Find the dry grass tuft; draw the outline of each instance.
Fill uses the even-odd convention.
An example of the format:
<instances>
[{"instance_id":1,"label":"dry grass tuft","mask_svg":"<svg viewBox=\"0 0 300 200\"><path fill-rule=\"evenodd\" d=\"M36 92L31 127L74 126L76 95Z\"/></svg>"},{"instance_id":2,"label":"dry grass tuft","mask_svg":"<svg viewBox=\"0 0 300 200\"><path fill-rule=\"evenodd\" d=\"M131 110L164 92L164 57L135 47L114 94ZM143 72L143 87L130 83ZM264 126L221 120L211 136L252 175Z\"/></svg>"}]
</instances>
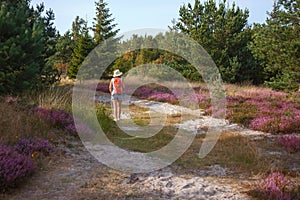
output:
<instances>
[{"instance_id":1,"label":"dry grass tuft","mask_svg":"<svg viewBox=\"0 0 300 200\"><path fill-rule=\"evenodd\" d=\"M72 100L72 86L68 85L64 86L59 86L53 87L41 93L33 92L28 94L23 98L31 104L34 104L41 107L51 109L51 108L67 110L69 111L71 110Z\"/></svg>"},{"instance_id":2,"label":"dry grass tuft","mask_svg":"<svg viewBox=\"0 0 300 200\"><path fill-rule=\"evenodd\" d=\"M201 159L198 156L199 151L202 144L204 136L202 135L198 135L189 149L177 162L178 164L186 169L202 169L206 167L206 166L217 165L228 168L234 171L248 174L255 173L262 173L268 170L269 166L268 161L264 159L262 154L259 151L255 143L247 138L233 132L224 132L220 137L217 143L213 149L205 158Z\"/></svg>"},{"instance_id":3,"label":"dry grass tuft","mask_svg":"<svg viewBox=\"0 0 300 200\"><path fill-rule=\"evenodd\" d=\"M38 136L40 137L47 138L50 134L51 126L44 121L31 113L29 109L23 106L14 103L12 104L10 103L0 102L0 140L2 144L13 144L19 138L25 138Z\"/></svg>"}]
</instances>

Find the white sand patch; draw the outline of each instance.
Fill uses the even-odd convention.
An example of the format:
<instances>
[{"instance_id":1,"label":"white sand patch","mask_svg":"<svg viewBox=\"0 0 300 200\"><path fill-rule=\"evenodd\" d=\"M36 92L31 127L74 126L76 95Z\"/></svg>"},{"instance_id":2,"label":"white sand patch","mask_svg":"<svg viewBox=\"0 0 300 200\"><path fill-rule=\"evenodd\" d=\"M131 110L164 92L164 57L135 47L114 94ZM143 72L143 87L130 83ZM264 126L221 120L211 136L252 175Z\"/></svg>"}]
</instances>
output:
<instances>
[{"instance_id":1,"label":"white sand patch","mask_svg":"<svg viewBox=\"0 0 300 200\"><path fill-rule=\"evenodd\" d=\"M140 188L141 191L151 193L159 192L163 198L170 199L192 199L219 200L224 199L235 200L239 200L241 199L246 200L250 199L248 196L240 193L232 187L222 185L216 181L208 180L204 178L199 176L195 176L191 178L188 178L175 174L168 169L163 170L154 172L146 174L139 175L139 174L131 176L127 184L131 184L136 187Z\"/></svg>"}]
</instances>

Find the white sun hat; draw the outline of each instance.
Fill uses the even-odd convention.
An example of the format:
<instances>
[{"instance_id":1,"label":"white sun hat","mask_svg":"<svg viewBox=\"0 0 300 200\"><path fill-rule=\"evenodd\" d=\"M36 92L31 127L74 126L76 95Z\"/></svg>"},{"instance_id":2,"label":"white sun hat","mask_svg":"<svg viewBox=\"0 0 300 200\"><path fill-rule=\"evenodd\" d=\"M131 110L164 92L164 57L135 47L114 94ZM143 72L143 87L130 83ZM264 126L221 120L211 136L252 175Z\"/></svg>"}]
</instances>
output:
<instances>
[{"instance_id":1,"label":"white sun hat","mask_svg":"<svg viewBox=\"0 0 300 200\"><path fill-rule=\"evenodd\" d=\"M123 73L119 71L121 70L118 69L114 70L114 72L113 77L117 77L122 75Z\"/></svg>"}]
</instances>

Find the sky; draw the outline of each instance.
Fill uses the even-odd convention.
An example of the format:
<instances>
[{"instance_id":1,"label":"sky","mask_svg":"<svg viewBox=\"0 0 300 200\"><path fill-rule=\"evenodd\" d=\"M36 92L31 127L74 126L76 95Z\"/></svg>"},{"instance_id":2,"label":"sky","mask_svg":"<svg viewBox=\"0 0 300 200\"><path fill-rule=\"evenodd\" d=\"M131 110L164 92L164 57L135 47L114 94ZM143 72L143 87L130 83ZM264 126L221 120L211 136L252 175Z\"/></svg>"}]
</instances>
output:
<instances>
[{"instance_id":1,"label":"sky","mask_svg":"<svg viewBox=\"0 0 300 200\"><path fill-rule=\"evenodd\" d=\"M114 21L121 33L146 28L154 28L166 30L172 25L172 19L178 19L180 6L190 3L194 4L194 0L103 0L108 4L107 7L115 20ZM76 19L76 15L88 21L88 25L92 26L93 19L95 16L95 1L99 0L32 0L30 4L34 6L43 2L44 3L46 10L52 9L54 11L55 17L54 25L58 31L62 34L71 29L72 22ZM267 15L266 13L271 11L273 6L274 0L227 0L230 4L234 1L236 5L243 9L247 8L250 12L249 20L249 24L265 22ZM200 0L200 2L204 2L204 0Z\"/></svg>"}]
</instances>

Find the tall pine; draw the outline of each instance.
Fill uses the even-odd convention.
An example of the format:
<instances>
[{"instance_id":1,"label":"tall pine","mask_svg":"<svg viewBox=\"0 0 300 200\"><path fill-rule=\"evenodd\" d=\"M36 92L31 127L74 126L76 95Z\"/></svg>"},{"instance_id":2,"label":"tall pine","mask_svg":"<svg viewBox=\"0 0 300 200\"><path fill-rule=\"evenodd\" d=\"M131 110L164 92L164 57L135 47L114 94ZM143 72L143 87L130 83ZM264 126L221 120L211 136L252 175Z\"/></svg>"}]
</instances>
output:
<instances>
[{"instance_id":1,"label":"tall pine","mask_svg":"<svg viewBox=\"0 0 300 200\"><path fill-rule=\"evenodd\" d=\"M73 50L74 45L73 44L72 35L70 31L68 31L62 36L60 36L57 42L56 47L56 52L54 56L53 55L54 63L56 68L63 76L64 78L67 74L67 69L69 68L71 61Z\"/></svg>"},{"instance_id":2,"label":"tall pine","mask_svg":"<svg viewBox=\"0 0 300 200\"><path fill-rule=\"evenodd\" d=\"M299 89L300 77L300 0L279 0L274 3L273 10L269 15L269 17L264 25L256 24L254 28L254 40L251 45L251 48L254 54L262 63L267 77L266 84L275 90L292 91Z\"/></svg>"},{"instance_id":3,"label":"tall pine","mask_svg":"<svg viewBox=\"0 0 300 200\"><path fill-rule=\"evenodd\" d=\"M79 21L83 22L83 26L81 25L75 27L77 27L76 31L79 31L74 33L73 32L73 37L76 36L76 38L71 60L70 66L67 71L68 78L75 79L80 68L82 63L86 57L94 47L94 43L92 38L89 34L89 29L86 22L84 20L80 19ZM76 18L76 20L74 24L78 24L78 18Z\"/></svg>"},{"instance_id":4,"label":"tall pine","mask_svg":"<svg viewBox=\"0 0 300 200\"><path fill-rule=\"evenodd\" d=\"M93 27L92 29L94 33L94 40L96 45L97 45L105 40L110 39L108 38L113 38L118 34L119 30L120 29L115 29L117 25L113 23L115 19L111 17L113 16L112 15L107 7L108 4L103 1L104 0L100 0L97 2L95 2L96 8L96 17L94 18Z\"/></svg>"},{"instance_id":5,"label":"tall pine","mask_svg":"<svg viewBox=\"0 0 300 200\"><path fill-rule=\"evenodd\" d=\"M218 5L215 0L208 0L202 4L199 0L195 0L194 4L188 4L181 7L179 11L179 19L171 28L172 30L176 30L188 35L204 47L214 60L221 73L223 80L233 83L235 82L252 81L255 83L259 83L261 69L253 57L251 52L248 47L248 44L251 39L251 31L248 22L249 11L240 9L233 3L230 7L225 0L219 1Z\"/></svg>"},{"instance_id":6,"label":"tall pine","mask_svg":"<svg viewBox=\"0 0 300 200\"><path fill-rule=\"evenodd\" d=\"M95 47L104 41L108 41L107 45L109 46L108 50L104 53L110 56L115 55L116 43L119 39L115 37L120 30L114 28L118 25L113 23L115 18L111 18L112 14L111 15L107 7L107 3L102 0L97 1L99 2L95 2L96 8L96 16L94 19L92 30L94 34L93 38L89 34L89 29L86 22L78 17L76 19L72 26L72 31L73 45L74 43L72 58L70 66L67 71L68 76L73 79L76 78L78 72L83 62L90 52ZM91 69L86 69L85 71L97 71L97 66L90 66ZM86 76L91 77L90 72L88 72ZM99 48L98 51L102 51ZM110 72L104 73L106 74ZM108 70L111 71L111 69Z\"/></svg>"},{"instance_id":7,"label":"tall pine","mask_svg":"<svg viewBox=\"0 0 300 200\"><path fill-rule=\"evenodd\" d=\"M116 28L117 24L113 22L115 20L112 16L108 7L108 4L103 0L99 0L95 2L96 10L96 16L95 16L92 29L94 34L94 38L95 46L97 46L96 51L106 58L113 57L115 56L118 42L119 38L116 37L119 31L120 30ZM113 69L113 65L108 66L103 73L103 77L107 77L112 73ZM93 67L95 68L90 70L93 71L100 71L96 69L101 66L98 65L102 65L105 66L104 62L101 64L100 63L97 65ZM88 73L91 74L91 72ZM95 77L98 78L100 77Z\"/></svg>"},{"instance_id":8,"label":"tall pine","mask_svg":"<svg viewBox=\"0 0 300 200\"><path fill-rule=\"evenodd\" d=\"M30 0L23 0L13 1L5 0L0 2L0 83L0 93L8 94L9 93L20 93L30 89L34 89L50 85L56 80L56 75L53 66L47 64L48 59L53 55L54 51L50 51L54 44L49 40L55 38L56 30L52 26L51 22L54 18L53 12L49 11L47 17L42 17L41 13L44 9L43 5L38 6L36 10L30 7Z\"/></svg>"}]
</instances>

